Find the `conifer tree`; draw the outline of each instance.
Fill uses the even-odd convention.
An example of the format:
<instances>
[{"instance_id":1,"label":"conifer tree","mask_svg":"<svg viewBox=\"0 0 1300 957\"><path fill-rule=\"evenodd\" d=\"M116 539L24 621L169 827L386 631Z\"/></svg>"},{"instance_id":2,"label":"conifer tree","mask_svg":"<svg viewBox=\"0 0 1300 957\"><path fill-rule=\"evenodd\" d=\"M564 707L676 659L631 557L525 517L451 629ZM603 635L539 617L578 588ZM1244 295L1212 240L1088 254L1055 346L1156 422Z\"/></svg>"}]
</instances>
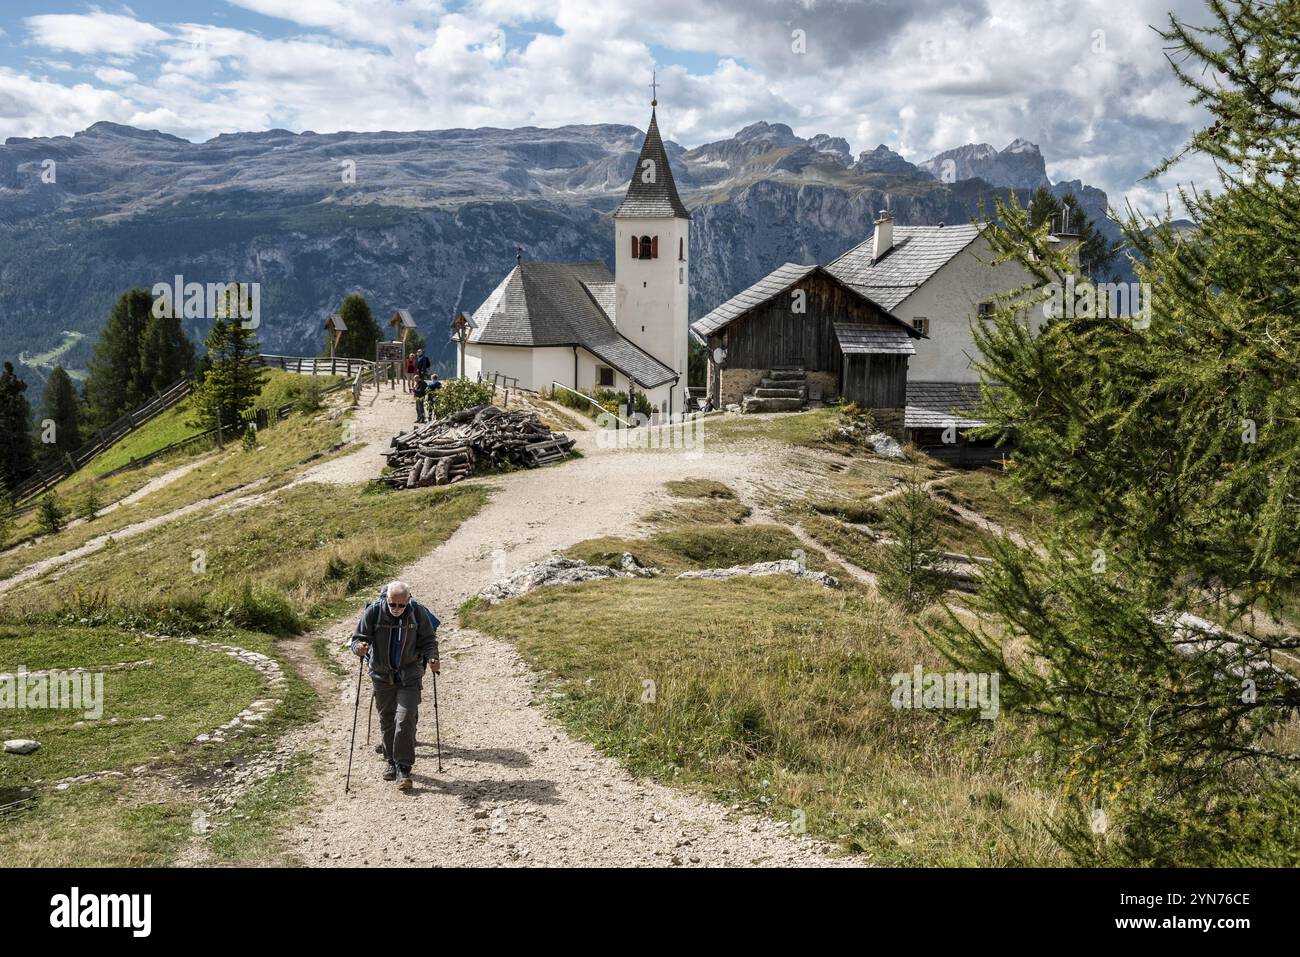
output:
<instances>
[{"instance_id":1,"label":"conifer tree","mask_svg":"<svg viewBox=\"0 0 1300 957\"><path fill-rule=\"evenodd\" d=\"M5 361L0 379L0 483L5 491L10 491L32 474L35 468L31 434L31 412L30 405L24 394L28 385L17 375L11 362Z\"/></svg>"},{"instance_id":2,"label":"conifer tree","mask_svg":"<svg viewBox=\"0 0 1300 957\"><path fill-rule=\"evenodd\" d=\"M905 481L903 490L888 502L885 524L890 541L884 546L883 563L879 577L879 586L882 592L908 611L915 612L929 605L940 596L948 585L948 576L940 554L937 522L942 510L919 480L912 479Z\"/></svg>"},{"instance_id":3,"label":"conifer tree","mask_svg":"<svg viewBox=\"0 0 1300 957\"><path fill-rule=\"evenodd\" d=\"M71 378L60 365L54 369L47 380L42 397L42 419L37 428L38 441L36 445L38 459L43 467L56 464L82 444L80 429L81 408ZM45 421L52 423L52 442L45 442Z\"/></svg>"},{"instance_id":4,"label":"conifer tree","mask_svg":"<svg viewBox=\"0 0 1300 957\"><path fill-rule=\"evenodd\" d=\"M209 365L201 385L196 389L194 403L201 424L208 428L220 427L227 437L235 437L243 428L244 414L252 410L266 377L257 359L259 348L255 332L246 326L236 307L238 293L233 290L219 314L205 343Z\"/></svg>"},{"instance_id":5,"label":"conifer tree","mask_svg":"<svg viewBox=\"0 0 1300 957\"><path fill-rule=\"evenodd\" d=\"M1209 155L1219 168L1218 190L1182 193L1194 229L1186 233L1133 214L1125 224L1126 238L1141 257L1136 270L1151 292L1150 322L1118 317L1055 318L1033 337L1011 296L976 340L984 356L986 434L1012 437L1017 445L1010 475L1021 489L1053 500L1060 523L1031 550L1000 542L977 599L988 618L976 627L955 616L937 639L948 655L973 670L1002 672L1002 705L1039 715L1067 799L1054 827L1060 840L1083 862L1129 864L1295 864L1300 860L1299 751L1285 729L1300 701L1300 683L1288 674L1300 645L1296 597L1300 590L1300 248L1300 4L1210 3L1207 22L1194 27L1172 17L1163 32L1177 76L1216 119L1160 170L1187 154ZM1039 283L1061 282L1068 264L1014 204L1003 206L990 236L1000 259L1018 259Z\"/></svg>"},{"instance_id":6,"label":"conifer tree","mask_svg":"<svg viewBox=\"0 0 1300 957\"><path fill-rule=\"evenodd\" d=\"M375 344L382 339L383 335L373 316L370 305L364 297L356 292L345 297L339 309L339 314L346 326L335 351L335 356L375 360Z\"/></svg>"}]
</instances>

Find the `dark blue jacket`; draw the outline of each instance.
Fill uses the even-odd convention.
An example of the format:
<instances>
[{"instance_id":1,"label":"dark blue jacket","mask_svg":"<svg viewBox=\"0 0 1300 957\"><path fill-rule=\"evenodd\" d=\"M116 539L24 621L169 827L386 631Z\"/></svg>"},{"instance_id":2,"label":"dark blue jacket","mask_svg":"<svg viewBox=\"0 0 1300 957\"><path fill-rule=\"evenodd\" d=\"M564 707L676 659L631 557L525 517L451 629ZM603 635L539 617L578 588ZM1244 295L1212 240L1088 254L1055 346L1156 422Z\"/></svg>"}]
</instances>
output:
<instances>
[{"instance_id":1,"label":"dark blue jacket","mask_svg":"<svg viewBox=\"0 0 1300 957\"><path fill-rule=\"evenodd\" d=\"M408 685L418 683L428 662L440 658L436 633L440 621L426 607L410 598L401 617L390 615L385 598L370 604L362 614L350 643L354 654L359 642L371 645L367 660L371 677L384 683Z\"/></svg>"}]
</instances>

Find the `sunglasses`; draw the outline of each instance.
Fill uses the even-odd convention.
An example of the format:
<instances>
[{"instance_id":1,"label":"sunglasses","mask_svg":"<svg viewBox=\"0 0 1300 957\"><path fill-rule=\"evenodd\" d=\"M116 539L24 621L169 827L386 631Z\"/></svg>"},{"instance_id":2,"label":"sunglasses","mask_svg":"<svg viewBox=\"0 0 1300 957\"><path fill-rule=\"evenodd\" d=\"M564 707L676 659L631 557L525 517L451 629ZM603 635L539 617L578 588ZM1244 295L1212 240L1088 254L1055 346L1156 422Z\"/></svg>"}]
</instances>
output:
<instances>
[{"instance_id":1,"label":"sunglasses","mask_svg":"<svg viewBox=\"0 0 1300 957\"><path fill-rule=\"evenodd\" d=\"M398 603L389 601L388 605L390 609L403 610L407 607L407 603Z\"/></svg>"}]
</instances>

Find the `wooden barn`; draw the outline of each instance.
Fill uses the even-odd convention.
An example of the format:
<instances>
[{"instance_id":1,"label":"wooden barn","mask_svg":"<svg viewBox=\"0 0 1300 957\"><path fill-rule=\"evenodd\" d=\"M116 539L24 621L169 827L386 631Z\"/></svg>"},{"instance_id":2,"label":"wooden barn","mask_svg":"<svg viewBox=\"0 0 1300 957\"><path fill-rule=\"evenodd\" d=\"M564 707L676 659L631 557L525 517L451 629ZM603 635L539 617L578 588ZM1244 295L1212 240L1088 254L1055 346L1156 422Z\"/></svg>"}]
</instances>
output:
<instances>
[{"instance_id":1,"label":"wooden barn","mask_svg":"<svg viewBox=\"0 0 1300 957\"><path fill-rule=\"evenodd\" d=\"M907 399L908 359L916 352L912 341L925 336L820 266L787 263L691 325L692 334L708 355L708 397L716 408L737 404L745 411L781 411L802 408L805 401L838 397L875 410L880 427L900 433Z\"/></svg>"}]
</instances>

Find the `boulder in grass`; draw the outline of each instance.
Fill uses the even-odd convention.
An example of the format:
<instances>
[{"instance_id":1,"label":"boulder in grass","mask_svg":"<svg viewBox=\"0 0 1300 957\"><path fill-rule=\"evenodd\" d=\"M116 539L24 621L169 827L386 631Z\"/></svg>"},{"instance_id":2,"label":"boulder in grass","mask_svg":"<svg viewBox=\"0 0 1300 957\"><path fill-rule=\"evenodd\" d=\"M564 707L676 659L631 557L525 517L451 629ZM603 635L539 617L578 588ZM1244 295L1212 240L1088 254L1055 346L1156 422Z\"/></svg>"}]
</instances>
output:
<instances>
[{"instance_id":1,"label":"boulder in grass","mask_svg":"<svg viewBox=\"0 0 1300 957\"><path fill-rule=\"evenodd\" d=\"M756 563L746 566L734 566L726 568L715 568L684 572L675 577L682 579L701 579L720 580L738 577L759 577L780 574L784 574L810 581L815 581L829 588L839 588L839 581L835 577L825 573L808 570L792 559Z\"/></svg>"},{"instance_id":2,"label":"boulder in grass","mask_svg":"<svg viewBox=\"0 0 1300 957\"><path fill-rule=\"evenodd\" d=\"M866 441L873 449L876 454L886 458L901 460L906 458L903 448L895 439L883 432L878 432L866 437Z\"/></svg>"},{"instance_id":3,"label":"boulder in grass","mask_svg":"<svg viewBox=\"0 0 1300 957\"><path fill-rule=\"evenodd\" d=\"M22 755L26 755L38 750L41 746L37 741L29 739L13 739L4 741L4 752Z\"/></svg>"},{"instance_id":4,"label":"boulder in grass","mask_svg":"<svg viewBox=\"0 0 1300 957\"><path fill-rule=\"evenodd\" d=\"M575 584L587 581L613 578L648 577L658 574L660 570L641 567L629 553L623 553L619 570L603 565L591 565L582 561L557 555L521 566L509 575L484 588L477 596L490 603L520 596L542 586Z\"/></svg>"}]
</instances>

